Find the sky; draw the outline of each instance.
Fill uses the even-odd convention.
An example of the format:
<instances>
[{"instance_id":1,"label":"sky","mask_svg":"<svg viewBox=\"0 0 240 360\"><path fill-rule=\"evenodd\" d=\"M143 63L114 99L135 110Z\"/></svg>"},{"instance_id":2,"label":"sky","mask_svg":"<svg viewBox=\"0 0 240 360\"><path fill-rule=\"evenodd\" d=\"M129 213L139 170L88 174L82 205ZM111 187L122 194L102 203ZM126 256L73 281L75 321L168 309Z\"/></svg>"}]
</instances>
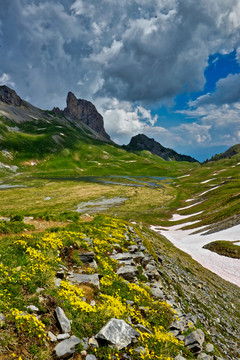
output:
<instances>
[{"instance_id":1,"label":"sky","mask_svg":"<svg viewBox=\"0 0 240 360\"><path fill-rule=\"evenodd\" d=\"M92 101L104 118L105 128L112 140L120 144L128 144L132 136L142 133L183 154L190 155L201 161L225 150L231 146L240 142L240 0L122 0L118 2L114 0L1 0L0 23L0 83L15 89L20 96L34 105L43 109L52 109L55 105L62 109L66 106L66 98L68 91L72 91L76 97Z\"/></svg>"}]
</instances>

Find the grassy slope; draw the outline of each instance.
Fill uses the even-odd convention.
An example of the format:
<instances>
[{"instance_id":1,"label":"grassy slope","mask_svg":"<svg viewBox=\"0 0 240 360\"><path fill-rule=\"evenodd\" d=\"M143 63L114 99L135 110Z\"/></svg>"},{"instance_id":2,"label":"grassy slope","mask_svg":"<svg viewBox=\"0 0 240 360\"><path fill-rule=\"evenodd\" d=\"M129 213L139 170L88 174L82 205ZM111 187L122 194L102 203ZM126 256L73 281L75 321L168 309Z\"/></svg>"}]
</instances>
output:
<instances>
[{"instance_id":1,"label":"grassy slope","mask_svg":"<svg viewBox=\"0 0 240 360\"><path fill-rule=\"evenodd\" d=\"M88 129L84 128L78 128L63 118L58 118L48 114L51 118L47 117L43 113L43 118L35 121L27 121L23 123L17 124L18 130L15 127L16 123L0 117L0 121L1 149L7 149L10 153L10 157L1 155L0 161L8 165L16 165L20 167L20 171L28 172L37 176L61 176L92 175L96 176L105 175L127 175L131 174L138 175L174 176L177 173L185 172L189 168L194 168L198 164L191 164L187 162L168 162L146 151L134 154L124 150L120 147L111 143L98 140L87 135ZM33 167L30 162L35 162Z\"/></svg>"},{"instance_id":2,"label":"grassy slope","mask_svg":"<svg viewBox=\"0 0 240 360\"><path fill-rule=\"evenodd\" d=\"M152 223L167 225L167 220L178 207L190 204L185 203L185 199L194 198L196 202L205 200L192 208L182 210L180 214L190 214L203 210L203 213L195 218L201 220L200 226L222 222L222 226L228 226L234 223L234 217L239 217L239 168L240 156L238 155L230 159L213 162L201 166L185 163L168 163L145 152L139 155L128 153L110 144L103 144L100 150L98 140L80 141L80 138L74 150L64 147L43 159L41 152L30 157L29 153L19 154L13 150L14 160L4 158L9 165L16 164L22 167L21 162L34 158L40 159L36 166L25 166L25 173L14 179L15 183L19 182L29 185L29 188L1 190L1 215L12 214L38 215L46 212L57 213L73 208L80 202L101 197L125 196L129 198L125 203L105 212L125 219L137 221L140 225ZM152 234L152 242L167 256L165 260L169 265L169 270L164 274L167 278L171 268L173 278L178 279L180 268L183 272L184 283L168 281L170 289L178 294L179 300L186 308L204 310L206 320L209 316L216 319L221 312L218 305L222 310L223 317L231 317L233 329L240 320L240 313L234 309L240 308L237 300L240 296L239 289L224 281L195 263L192 259L175 248L164 239ZM172 184L163 184L164 188L140 188L84 183L33 179L33 177L43 176L85 175L127 174L140 175L147 175L158 175L179 176L186 173L191 175L186 177L172 180ZM224 334L224 323L223 319L219 325L213 320L214 326L220 334ZM220 187L203 195L201 193L210 189L213 184ZM214 178L216 179L205 183L200 182ZM226 297L226 303L221 297L224 293ZM207 291L201 291L202 283ZM31 141L31 136L27 136L27 141ZM190 281L187 277L185 273L189 273ZM201 287L194 286L200 282ZM51 200L44 200L49 196ZM209 322L209 331L212 329Z\"/></svg>"}]
</instances>

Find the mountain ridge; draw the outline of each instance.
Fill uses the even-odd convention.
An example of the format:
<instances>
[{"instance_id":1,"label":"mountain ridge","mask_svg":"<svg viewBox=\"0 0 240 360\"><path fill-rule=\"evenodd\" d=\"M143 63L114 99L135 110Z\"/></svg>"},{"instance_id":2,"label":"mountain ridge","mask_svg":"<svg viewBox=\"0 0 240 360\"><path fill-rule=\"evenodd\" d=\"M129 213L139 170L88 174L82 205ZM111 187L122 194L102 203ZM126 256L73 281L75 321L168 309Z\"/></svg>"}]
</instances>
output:
<instances>
[{"instance_id":1,"label":"mountain ridge","mask_svg":"<svg viewBox=\"0 0 240 360\"><path fill-rule=\"evenodd\" d=\"M169 161L174 160L179 161L198 162L198 161L190 156L186 155L179 154L175 151L169 148L167 148L163 146L152 138L150 138L143 134L139 134L137 135L132 137L129 144L123 146L124 149L130 151L138 151L147 150L154 154L163 158L164 160Z\"/></svg>"}]
</instances>

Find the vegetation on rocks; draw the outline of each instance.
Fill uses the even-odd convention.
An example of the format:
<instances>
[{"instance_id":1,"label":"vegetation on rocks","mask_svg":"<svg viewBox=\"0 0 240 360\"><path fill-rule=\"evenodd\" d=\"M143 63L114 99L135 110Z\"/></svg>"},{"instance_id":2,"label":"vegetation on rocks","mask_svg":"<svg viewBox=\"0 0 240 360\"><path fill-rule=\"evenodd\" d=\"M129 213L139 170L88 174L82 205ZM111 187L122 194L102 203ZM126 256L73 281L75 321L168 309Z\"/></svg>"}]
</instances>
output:
<instances>
[{"instance_id":1,"label":"vegetation on rocks","mask_svg":"<svg viewBox=\"0 0 240 360\"><path fill-rule=\"evenodd\" d=\"M220 241L215 241L208 244L204 245L204 248L217 253L224 256L240 259L240 250L239 241L232 242L230 241L226 241L218 240Z\"/></svg>"},{"instance_id":2,"label":"vegetation on rocks","mask_svg":"<svg viewBox=\"0 0 240 360\"><path fill-rule=\"evenodd\" d=\"M174 310L165 301L159 301L151 296L150 288L140 280L136 283L128 282L116 274L119 264L108 256L116 249L126 251L128 246L135 244L136 233L129 230L129 225L123 221L104 217L96 217L92 223L75 223L64 229L37 234L16 236L15 238L6 238L1 243L1 290L0 311L7 319L1 323L1 338L5 338L7 334L14 338L14 342L5 346L1 341L1 352L4 359L9 359L14 354L25 359L36 358L51 358L51 351L52 347L47 336L47 331L56 331L56 323L53 318L54 307L58 304L62 306L72 321L72 328L75 335L80 338L94 336L108 320L112 318L124 319L132 324L140 324L149 329L149 333L142 333L137 345L145 348L144 356L134 351L134 346L124 350L130 353L133 359L170 359L180 351L188 353L181 342L168 332L169 325L176 315ZM68 272L75 268L71 262L74 252L80 253L92 250L96 255L97 268L91 268L85 265L78 268L85 274L101 273L100 290L93 285L86 283L82 285L71 284L67 279L62 280L59 289L54 284L54 277L60 265L67 266ZM123 352L107 347L100 347L92 350L99 359L122 357ZM34 305L38 310L38 317L34 314L29 313L28 305ZM34 353L35 346L39 347L38 353ZM37 292L41 287L41 294Z\"/></svg>"}]
</instances>

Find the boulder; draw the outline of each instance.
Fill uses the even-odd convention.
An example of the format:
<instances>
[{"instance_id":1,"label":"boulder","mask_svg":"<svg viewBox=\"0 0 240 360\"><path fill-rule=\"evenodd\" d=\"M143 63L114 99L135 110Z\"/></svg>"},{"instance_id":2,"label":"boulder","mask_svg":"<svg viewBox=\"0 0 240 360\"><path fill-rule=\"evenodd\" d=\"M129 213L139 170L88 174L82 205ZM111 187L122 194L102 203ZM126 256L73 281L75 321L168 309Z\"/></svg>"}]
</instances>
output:
<instances>
[{"instance_id":1,"label":"boulder","mask_svg":"<svg viewBox=\"0 0 240 360\"><path fill-rule=\"evenodd\" d=\"M151 287L150 290L152 295L156 297L156 298L163 299L165 296L163 292L160 288L161 287Z\"/></svg>"},{"instance_id":2,"label":"boulder","mask_svg":"<svg viewBox=\"0 0 240 360\"><path fill-rule=\"evenodd\" d=\"M123 320L117 319L112 318L99 332L95 337L98 341L99 342L106 343L111 345L115 347L119 350L120 350L126 347L130 344L140 336L140 333L138 332L129 325Z\"/></svg>"},{"instance_id":3,"label":"boulder","mask_svg":"<svg viewBox=\"0 0 240 360\"><path fill-rule=\"evenodd\" d=\"M202 353L198 355L197 360L212 360L212 357L206 354L206 353Z\"/></svg>"},{"instance_id":4,"label":"boulder","mask_svg":"<svg viewBox=\"0 0 240 360\"><path fill-rule=\"evenodd\" d=\"M133 260L138 263L139 262L141 262L145 255L144 256L143 252L137 252L132 255L133 256Z\"/></svg>"},{"instance_id":5,"label":"boulder","mask_svg":"<svg viewBox=\"0 0 240 360\"><path fill-rule=\"evenodd\" d=\"M98 359L94 356L96 355L90 354L89 354L86 356L86 360L96 360Z\"/></svg>"},{"instance_id":6,"label":"boulder","mask_svg":"<svg viewBox=\"0 0 240 360\"><path fill-rule=\"evenodd\" d=\"M136 253L138 250L139 249L137 245L132 245L128 247L128 251L131 253Z\"/></svg>"},{"instance_id":7,"label":"boulder","mask_svg":"<svg viewBox=\"0 0 240 360\"><path fill-rule=\"evenodd\" d=\"M55 314L61 330L64 333L69 333L71 329L71 325L70 322L64 312L62 308L61 307L57 307L55 310Z\"/></svg>"},{"instance_id":8,"label":"boulder","mask_svg":"<svg viewBox=\"0 0 240 360\"><path fill-rule=\"evenodd\" d=\"M63 333L65 334L61 334L57 335L57 340L64 340L70 338L70 334L68 333Z\"/></svg>"},{"instance_id":9,"label":"boulder","mask_svg":"<svg viewBox=\"0 0 240 360\"><path fill-rule=\"evenodd\" d=\"M51 342L56 342L57 341L57 337L54 335L56 334L54 334L50 331L49 330L47 334Z\"/></svg>"},{"instance_id":10,"label":"boulder","mask_svg":"<svg viewBox=\"0 0 240 360\"><path fill-rule=\"evenodd\" d=\"M59 344L58 343L54 349L54 352L57 358L63 359L67 358L75 353L76 350L76 346L80 343L80 339L75 336L71 336L70 338L62 341Z\"/></svg>"},{"instance_id":11,"label":"boulder","mask_svg":"<svg viewBox=\"0 0 240 360\"><path fill-rule=\"evenodd\" d=\"M188 335L185 339L185 345L192 353L197 354L201 352L202 350L202 346L204 342L205 336L202 330L201 329L197 329Z\"/></svg>"},{"instance_id":12,"label":"boulder","mask_svg":"<svg viewBox=\"0 0 240 360\"><path fill-rule=\"evenodd\" d=\"M213 344L209 343L207 343L205 347L205 351L208 353L210 353L214 351L214 347Z\"/></svg>"},{"instance_id":13,"label":"boulder","mask_svg":"<svg viewBox=\"0 0 240 360\"><path fill-rule=\"evenodd\" d=\"M133 255L129 253L125 252L126 253L118 253L114 255L112 255L109 257L113 260L122 261L132 260L133 259Z\"/></svg>"},{"instance_id":14,"label":"boulder","mask_svg":"<svg viewBox=\"0 0 240 360\"><path fill-rule=\"evenodd\" d=\"M78 284L83 283L90 283L100 288L99 277L99 275L97 274L80 274L76 273L75 275L74 273L68 276L68 278L69 282L72 283Z\"/></svg>"},{"instance_id":15,"label":"boulder","mask_svg":"<svg viewBox=\"0 0 240 360\"><path fill-rule=\"evenodd\" d=\"M131 266L127 265L118 269L117 274L118 275L122 277L127 280L134 280L134 279L138 274L139 273L137 268L135 266Z\"/></svg>"}]
</instances>

